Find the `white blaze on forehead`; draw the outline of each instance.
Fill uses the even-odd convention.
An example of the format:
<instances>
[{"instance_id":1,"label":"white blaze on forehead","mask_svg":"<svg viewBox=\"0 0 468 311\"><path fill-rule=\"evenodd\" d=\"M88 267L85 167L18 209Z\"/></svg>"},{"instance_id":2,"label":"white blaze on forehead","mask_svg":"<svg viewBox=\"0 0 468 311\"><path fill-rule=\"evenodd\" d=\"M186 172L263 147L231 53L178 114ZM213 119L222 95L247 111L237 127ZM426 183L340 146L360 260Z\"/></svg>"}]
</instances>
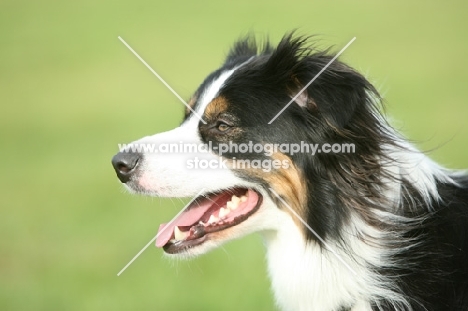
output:
<instances>
[{"instance_id":1,"label":"white blaze on forehead","mask_svg":"<svg viewBox=\"0 0 468 311\"><path fill-rule=\"evenodd\" d=\"M224 85L227 79L233 74L235 70L240 67L235 68L224 72L209 85L204 89L202 94L199 100L199 104L196 111L200 116L202 116L206 108L211 101L218 95L219 91ZM192 123L192 120L199 121L193 114L190 118L188 123Z\"/></svg>"},{"instance_id":2,"label":"white blaze on forehead","mask_svg":"<svg viewBox=\"0 0 468 311\"><path fill-rule=\"evenodd\" d=\"M210 85L204 89L202 94L199 99L199 104L196 111L200 116L202 116L206 108L211 101L218 96L220 89L224 86L227 79L232 76L234 72L248 63L256 56L253 56L241 64L237 66L232 69L222 72L219 77L212 81ZM194 119L198 122L198 118L194 118L193 113L189 118L188 122L192 124Z\"/></svg>"}]
</instances>

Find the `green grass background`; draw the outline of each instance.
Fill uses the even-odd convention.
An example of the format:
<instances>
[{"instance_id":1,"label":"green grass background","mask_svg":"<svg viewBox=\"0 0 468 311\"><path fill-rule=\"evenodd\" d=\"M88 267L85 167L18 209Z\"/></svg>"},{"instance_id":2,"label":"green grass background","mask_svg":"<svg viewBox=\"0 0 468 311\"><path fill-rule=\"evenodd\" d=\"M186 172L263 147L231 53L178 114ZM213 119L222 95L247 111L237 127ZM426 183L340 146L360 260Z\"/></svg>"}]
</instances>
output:
<instances>
[{"instance_id":1,"label":"green grass background","mask_svg":"<svg viewBox=\"0 0 468 311\"><path fill-rule=\"evenodd\" d=\"M176 127L181 119L183 108L176 98L141 64L116 37L121 36L183 97L188 98L205 76L219 65L233 40L249 31L268 36L275 42L287 31L298 27L303 34L319 34L322 46L334 45L337 51L353 37L358 37L341 58L368 76L385 96L394 124L425 150L434 149L431 157L451 168L468 167L468 86L468 2L464 1L222 1L74 1L33 1L3 0L0 4L0 173L0 310L273 310L274 306L266 271L262 241L257 235L244 238L195 260L174 262L164 258L161 250L151 246L119 278L115 274L156 234L159 224L172 218L186 201L132 196L123 191L109 162L117 148L117 144Z\"/></svg>"}]
</instances>

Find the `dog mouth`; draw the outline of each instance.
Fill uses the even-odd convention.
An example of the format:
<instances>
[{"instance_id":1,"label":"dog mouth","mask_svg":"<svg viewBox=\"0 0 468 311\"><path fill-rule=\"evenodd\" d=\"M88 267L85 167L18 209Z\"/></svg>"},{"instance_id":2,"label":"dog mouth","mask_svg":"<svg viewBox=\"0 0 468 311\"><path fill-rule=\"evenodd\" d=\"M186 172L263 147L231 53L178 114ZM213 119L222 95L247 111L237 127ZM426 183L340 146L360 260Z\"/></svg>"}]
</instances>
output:
<instances>
[{"instance_id":1,"label":"dog mouth","mask_svg":"<svg viewBox=\"0 0 468 311\"><path fill-rule=\"evenodd\" d=\"M255 190L244 188L235 188L219 192L202 195L194 200L193 203L170 224L161 224L156 241L156 247L162 247L166 253L173 254L179 253L202 244L208 239L210 234L228 229L242 223L258 210L262 202L262 196Z\"/></svg>"}]
</instances>

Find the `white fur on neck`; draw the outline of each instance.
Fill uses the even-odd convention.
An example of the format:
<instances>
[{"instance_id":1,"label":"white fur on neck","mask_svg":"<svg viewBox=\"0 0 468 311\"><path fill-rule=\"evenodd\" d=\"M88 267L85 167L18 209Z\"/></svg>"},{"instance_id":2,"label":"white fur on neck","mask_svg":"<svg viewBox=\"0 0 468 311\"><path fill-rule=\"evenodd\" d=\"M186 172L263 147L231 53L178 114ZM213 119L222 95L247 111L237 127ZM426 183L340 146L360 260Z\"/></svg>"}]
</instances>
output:
<instances>
[{"instance_id":1,"label":"white fur on neck","mask_svg":"<svg viewBox=\"0 0 468 311\"><path fill-rule=\"evenodd\" d=\"M378 266L385 260L383 254L384 250L369 246L356 237L364 233L372 236L377 239L381 233L367 226L357 217L351 221L352 226L343 230L349 234L343 238L348 241L340 246L332 241L327 241L333 249L353 270L348 269L334 254L325 248L322 248L314 242L306 242L303 235L289 214L283 213L277 231L269 231L264 233L267 249L268 270L278 306L283 310L300 311L317 310L330 311L337 310L341 307L351 307L353 311L370 311L370 301L385 297L394 300L397 306L406 304L405 299L391 289L392 285L378 275L371 272L365 264L369 263Z\"/></svg>"}]
</instances>

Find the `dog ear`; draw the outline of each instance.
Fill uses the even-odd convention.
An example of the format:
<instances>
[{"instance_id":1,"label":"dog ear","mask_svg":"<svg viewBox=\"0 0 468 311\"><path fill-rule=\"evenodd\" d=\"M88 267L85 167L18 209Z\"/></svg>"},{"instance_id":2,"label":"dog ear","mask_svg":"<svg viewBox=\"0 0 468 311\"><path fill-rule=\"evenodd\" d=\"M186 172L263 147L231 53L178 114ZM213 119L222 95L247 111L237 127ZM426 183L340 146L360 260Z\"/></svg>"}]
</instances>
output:
<instances>
[{"instance_id":1,"label":"dog ear","mask_svg":"<svg viewBox=\"0 0 468 311\"><path fill-rule=\"evenodd\" d=\"M332 61L334 57L322 53L304 57L300 62L301 72L297 75L301 85L305 85L315 78L315 79L307 88L307 92L309 99L307 103L314 102L313 108L309 104L304 108L311 110L318 109L318 112L328 121L339 128L345 127L357 112L362 110L372 102L371 96L379 98L378 92L375 89L364 77L353 69L337 60ZM320 71L330 63L330 64L321 74Z\"/></svg>"},{"instance_id":2,"label":"dog ear","mask_svg":"<svg viewBox=\"0 0 468 311\"><path fill-rule=\"evenodd\" d=\"M323 118L337 128L342 128L346 126L358 107L366 105L370 99L370 93L378 98L378 93L370 83L358 72L337 60L331 61L334 57L327 52L317 52L307 44L308 38L300 37L294 39L291 34L284 37L268 59L265 70L275 77L277 82L282 81L282 86L290 97L295 99L295 103L310 113ZM307 88L302 90L313 78L314 80ZM330 61L331 63L324 71L320 72Z\"/></svg>"}]
</instances>

